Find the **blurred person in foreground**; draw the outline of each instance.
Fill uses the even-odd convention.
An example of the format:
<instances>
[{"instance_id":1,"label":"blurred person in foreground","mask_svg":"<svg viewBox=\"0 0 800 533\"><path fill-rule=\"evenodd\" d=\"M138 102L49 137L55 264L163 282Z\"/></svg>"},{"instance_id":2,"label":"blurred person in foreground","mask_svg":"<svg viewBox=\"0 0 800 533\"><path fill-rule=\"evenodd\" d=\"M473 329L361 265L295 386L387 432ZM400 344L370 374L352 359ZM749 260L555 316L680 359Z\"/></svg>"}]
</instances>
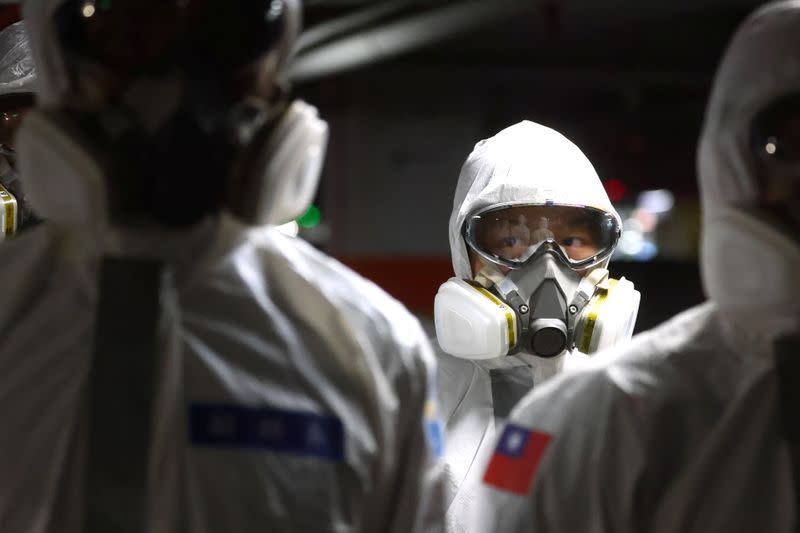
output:
<instances>
[{"instance_id":1,"label":"blurred person in foreground","mask_svg":"<svg viewBox=\"0 0 800 533\"><path fill-rule=\"evenodd\" d=\"M25 532L161 532L438 531L442 525L438 452L441 442L432 389L435 361L420 325L397 301L310 246L263 224L290 220L303 212L314 192L328 129L311 106L289 98L285 75L288 56L300 27L300 7L297 1L125 0L29 0L23 7L40 80L39 107L29 112L17 134L17 155L31 201L46 222L0 247L3 274L16 282L4 292L0 367L0 530Z\"/></svg>"},{"instance_id":2,"label":"blurred person in foreground","mask_svg":"<svg viewBox=\"0 0 800 533\"><path fill-rule=\"evenodd\" d=\"M5 240L36 224L38 220L29 206L17 168L14 136L26 111L33 107L35 99L36 72L24 22L18 21L0 30L0 240Z\"/></svg>"},{"instance_id":3,"label":"blurred person in foreground","mask_svg":"<svg viewBox=\"0 0 800 533\"><path fill-rule=\"evenodd\" d=\"M511 416L487 465L474 516L482 531L515 532L797 532L800 471L800 301L797 277L800 267L800 1L794 0L768 4L750 16L736 32L716 74L698 150L698 175L704 211L701 266L708 301L637 337L624 347L602 354L586 369L554 381L524 399Z\"/></svg>"},{"instance_id":4,"label":"blurred person in foreground","mask_svg":"<svg viewBox=\"0 0 800 533\"><path fill-rule=\"evenodd\" d=\"M493 450L494 432L520 398L562 370L582 365L596 350L630 340L640 298L631 281L610 279L607 266L621 233L620 220L593 166L577 146L553 129L524 120L477 144L461 169L450 221L451 252L456 276L441 286L435 302L436 336L443 353L439 357L439 394L446 426L446 520L448 532L481 532L469 518L483 472L481 466Z\"/></svg>"}]
</instances>

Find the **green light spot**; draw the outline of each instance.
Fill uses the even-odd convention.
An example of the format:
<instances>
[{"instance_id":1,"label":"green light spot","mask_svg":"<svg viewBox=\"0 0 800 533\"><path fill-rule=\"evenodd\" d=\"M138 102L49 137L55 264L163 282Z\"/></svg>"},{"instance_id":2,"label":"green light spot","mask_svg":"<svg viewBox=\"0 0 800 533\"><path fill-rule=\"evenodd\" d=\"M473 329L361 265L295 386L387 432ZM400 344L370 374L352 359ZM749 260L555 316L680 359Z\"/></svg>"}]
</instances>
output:
<instances>
[{"instance_id":1,"label":"green light spot","mask_svg":"<svg viewBox=\"0 0 800 533\"><path fill-rule=\"evenodd\" d=\"M307 229L312 228L316 226L320 223L321 219L321 213L319 209L315 205L311 205L307 211L301 216L296 220L299 226Z\"/></svg>"},{"instance_id":2,"label":"green light spot","mask_svg":"<svg viewBox=\"0 0 800 533\"><path fill-rule=\"evenodd\" d=\"M99 8L105 10L109 9L111 8L112 0L100 0L99 3Z\"/></svg>"}]
</instances>

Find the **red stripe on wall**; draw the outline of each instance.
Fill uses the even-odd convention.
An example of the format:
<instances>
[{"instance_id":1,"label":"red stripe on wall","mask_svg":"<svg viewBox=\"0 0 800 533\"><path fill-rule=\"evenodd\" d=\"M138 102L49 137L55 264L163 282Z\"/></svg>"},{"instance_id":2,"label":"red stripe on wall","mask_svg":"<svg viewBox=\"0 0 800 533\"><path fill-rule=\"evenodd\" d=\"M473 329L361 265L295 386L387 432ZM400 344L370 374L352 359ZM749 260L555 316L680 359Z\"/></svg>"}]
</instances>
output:
<instances>
[{"instance_id":1,"label":"red stripe on wall","mask_svg":"<svg viewBox=\"0 0 800 533\"><path fill-rule=\"evenodd\" d=\"M450 257L429 257L425 258L409 257L338 257L340 261L358 273L374 282L401 302L413 312L433 316L433 307L434 299L440 285L453 276L452 264Z\"/></svg>"},{"instance_id":2,"label":"red stripe on wall","mask_svg":"<svg viewBox=\"0 0 800 533\"><path fill-rule=\"evenodd\" d=\"M21 20L20 9L19 5L5 5L0 7L0 30L12 24Z\"/></svg>"}]
</instances>

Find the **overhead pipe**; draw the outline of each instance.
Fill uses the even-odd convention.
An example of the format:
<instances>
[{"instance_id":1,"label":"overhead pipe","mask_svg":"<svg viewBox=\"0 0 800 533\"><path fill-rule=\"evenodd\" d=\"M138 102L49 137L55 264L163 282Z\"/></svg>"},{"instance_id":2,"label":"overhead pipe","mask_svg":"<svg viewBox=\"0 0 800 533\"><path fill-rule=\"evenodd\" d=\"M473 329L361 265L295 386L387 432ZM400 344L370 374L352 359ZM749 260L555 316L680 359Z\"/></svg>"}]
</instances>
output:
<instances>
[{"instance_id":1,"label":"overhead pipe","mask_svg":"<svg viewBox=\"0 0 800 533\"><path fill-rule=\"evenodd\" d=\"M453 36L536 7L536 3L517 0L466 0L437 8L377 27L369 29L297 55L291 68L290 77L296 83L306 82L332 74L373 64L447 39Z\"/></svg>"},{"instance_id":2,"label":"overhead pipe","mask_svg":"<svg viewBox=\"0 0 800 533\"><path fill-rule=\"evenodd\" d=\"M448 39L454 36L526 11L541 8L541 1L525 0L466 0L443 5L437 8L359 32L325 44L320 43L332 37L334 25L321 34L326 38L316 37L310 41L322 44L313 48L307 47L297 55L290 75L295 82L300 83L374 64ZM720 8L753 7L759 4L758 0L666 0L641 4L631 4L625 0L613 0L599 4L591 0L586 0L582 6L573 1L569 6L573 18L584 12L589 20L595 21L599 18L598 9L608 12L625 13L625 25L644 20L651 21L661 17L673 15L684 15L701 10Z\"/></svg>"},{"instance_id":3,"label":"overhead pipe","mask_svg":"<svg viewBox=\"0 0 800 533\"><path fill-rule=\"evenodd\" d=\"M295 49L295 54L302 54L311 49L343 36L363 29L395 16L420 3L424 0L397 0L389 2L384 2L352 12L329 21L318 24L306 29L301 35Z\"/></svg>"}]
</instances>

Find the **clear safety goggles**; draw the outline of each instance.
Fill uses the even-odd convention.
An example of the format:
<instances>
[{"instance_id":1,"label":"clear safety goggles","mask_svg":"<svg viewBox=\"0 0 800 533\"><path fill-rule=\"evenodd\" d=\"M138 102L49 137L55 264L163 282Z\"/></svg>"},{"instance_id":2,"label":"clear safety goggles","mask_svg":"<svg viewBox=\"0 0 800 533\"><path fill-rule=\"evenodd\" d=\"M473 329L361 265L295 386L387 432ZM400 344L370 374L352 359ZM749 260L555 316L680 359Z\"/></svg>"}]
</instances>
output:
<instances>
[{"instance_id":1,"label":"clear safety goggles","mask_svg":"<svg viewBox=\"0 0 800 533\"><path fill-rule=\"evenodd\" d=\"M800 163L800 93L791 93L776 99L755 116L751 125L751 145L759 167L758 178L759 187L758 208L794 235L800 227Z\"/></svg>"},{"instance_id":2,"label":"clear safety goggles","mask_svg":"<svg viewBox=\"0 0 800 533\"><path fill-rule=\"evenodd\" d=\"M78 57L114 71L138 75L146 73L159 74L177 69L200 76L204 79L231 72L256 60L277 46L285 31L287 6L283 0L229 0L225 2L210 0L61 0L52 16L57 38L62 47Z\"/></svg>"},{"instance_id":3,"label":"clear safety goggles","mask_svg":"<svg viewBox=\"0 0 800 533\"><path fill-rule=\"evenodd\" d=\"M572 269L581 270L596 265L611 255L621 234L618 221L612 214L596 208L577 205L549 204L517 204L496 206L481 210L469 216L463 226L463 236L468 246L483 258L495 264L514 269L520 268L532 262L545 253L553 253Z\"/></svg>"},{"instance_id":4,"label":"clear safety goggles","mask_svg":"<svg viewBox=\"0 0 800 533\"><path fill-rule=\"evenodd\" d=\"M800 94L790 94L778 98L755 116L751 126L751 146L760 160L772 165L800 165Z\"/></svg>"}]
</instances>

